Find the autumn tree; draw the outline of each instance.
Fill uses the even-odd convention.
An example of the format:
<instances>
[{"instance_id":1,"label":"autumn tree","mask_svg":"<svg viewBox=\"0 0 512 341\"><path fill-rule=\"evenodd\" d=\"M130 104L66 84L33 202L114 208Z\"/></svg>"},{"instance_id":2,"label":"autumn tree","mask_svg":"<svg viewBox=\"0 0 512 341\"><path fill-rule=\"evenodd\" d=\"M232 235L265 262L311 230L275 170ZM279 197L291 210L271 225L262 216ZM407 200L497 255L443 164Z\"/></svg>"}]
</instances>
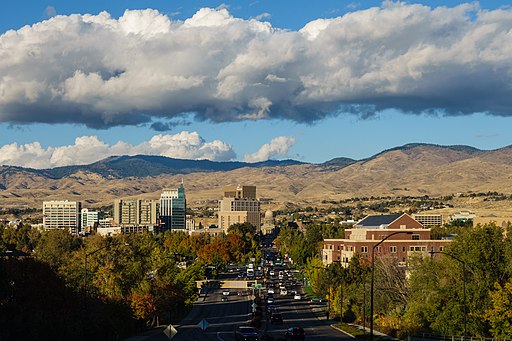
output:
<instances>
[{"instance_id":1,"label":"autumn tree","mask_svg":"<svg viewBox=\"0 0 512 341\"><path fill-rule=\"evenodd\" d=\"M489 292L492 302L492 307L486 310L483 316L491 325L490 331L495 338L500 339L508 339L512 333L512 281L508 280L503 286L498 283L495 283L495 290Z\"/></svg>"}]
</instances>

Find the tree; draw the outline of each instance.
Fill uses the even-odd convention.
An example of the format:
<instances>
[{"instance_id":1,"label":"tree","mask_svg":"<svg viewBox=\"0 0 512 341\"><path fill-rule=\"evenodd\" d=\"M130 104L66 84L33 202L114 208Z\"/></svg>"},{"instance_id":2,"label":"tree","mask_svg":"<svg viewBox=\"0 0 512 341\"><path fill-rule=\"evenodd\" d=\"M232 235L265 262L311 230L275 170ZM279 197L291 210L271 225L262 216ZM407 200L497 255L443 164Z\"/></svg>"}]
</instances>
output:
<instances>
[{"instance_id":1,"label":"tree","mask_svg":"<svg viewBox=\"0 0 512 341\"><path fill-rule=\"evenodd\" d=\"M483 316L489 322L491 326L490 330L493 336L499 339L508 339L512 333L512 283L509 279L503 286L498 283L495 283L495 290L489 292L493 304L492 308L486 310Z\"/></svg>"},{"instance_id":2,"label":"tree","mask_svg":"<svg viewBox=\"0 0 512 341\"><path fill-rule=\"evenodd\" d=\"M71 252L78 249L80 245L80 241L77 237L72 235L65 229L48 230L42 234L38 244L35 249L35 255L37 259L50 265L53 269L57 270L61 266L65 264Z\"/></svg>"}]
</instances>

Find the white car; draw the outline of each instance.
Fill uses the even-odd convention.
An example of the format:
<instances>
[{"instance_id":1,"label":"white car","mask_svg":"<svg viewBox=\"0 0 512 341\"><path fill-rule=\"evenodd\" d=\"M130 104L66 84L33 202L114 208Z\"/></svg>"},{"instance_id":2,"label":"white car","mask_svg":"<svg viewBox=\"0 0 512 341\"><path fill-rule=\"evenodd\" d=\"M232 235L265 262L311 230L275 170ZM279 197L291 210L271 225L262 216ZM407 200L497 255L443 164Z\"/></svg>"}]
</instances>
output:
<instances>
[{"instance_id":1,"label":"white car","mask_svg":"<svg viewBox=\"0 0 512 341\"><path fill-rule=\"evenodd\" d=\"M286 289L281 289L280 292L281 297L282 296L286 296L288 294Z\"/></svg>"},{"instance_id":2,"label":"white car","mask_svg":"<svg viewBox=\"0 0 512 341\"><path fill-rule=\"evenodd\" d=\"M275 274L274 270L270 270L269 273L270 276L274 276Z\"/></svg>"},{"instance_id":3,"label":"white car","mask_svg":"<svg viewBox=\"0 0 512 341\"><path fill-rule=\"evenodd\" d=\"M268 293L274 294L275 293L274 288L270 288L272 287L268 288Z\"/></svg>"},{"instance_id":4,"label":"white car","mask_svg":"<svg viewBox=\"0 0 512 341\"><path fill-rule=\"evenodd\" d=\"M272 297L268 297L267 300L267 304L273 304L274 302L274 298Z\"/></svg>"},{"instance_id":5,"label":"white car","mask_svg":"<svg viewBox=\"0 0 512 341\"><path fill-rule=\"evenodd\" d=\"M295 293L294 296L294 300L301 300L301 295L299 293Z\"/></svg>"},{"instance_id":6,"label":"white car","mask_svg":"<svg viewBox=\"0 0 512 341\"><path fill-rule=\"evenodd\" d=\"M227 290L223 290L222 295L225 296L229 296L230 295L230 291L226 289Z\"/></svg>"}]
</instances>

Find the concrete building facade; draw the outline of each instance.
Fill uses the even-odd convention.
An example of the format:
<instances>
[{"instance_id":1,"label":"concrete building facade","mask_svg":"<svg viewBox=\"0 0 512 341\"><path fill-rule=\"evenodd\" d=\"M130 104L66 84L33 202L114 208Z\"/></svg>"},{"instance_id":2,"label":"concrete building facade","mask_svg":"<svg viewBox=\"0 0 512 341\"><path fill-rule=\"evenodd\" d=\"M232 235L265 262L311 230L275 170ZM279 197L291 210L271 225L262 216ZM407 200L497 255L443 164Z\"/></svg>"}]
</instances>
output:
<instances>
[{"instance_id":1,"label":"concrete building facade","mask_svg":"<svg viewBox=\"0 0 512 341\"><path fill-rule=\"evenodd\" d=\"M68 229L70 233L77 234L80 232L81 221L80 220L81 203L76 201L43 201L43 226L44 230L59 229Z\"/></svg>"},{"instance_id":2,"label":"concrete building facade","mask_svg":"<svg viewBox=\"0 0 512 341\"><path fill-rule=\"evenodd\" d=\"M427 228L443 226L443 216L440 214L415 214L414 213L413 218Z\"/></svg>"},{"instance_id":3,"label":"concrete building facade","mask_svg":"<svg viewBox=\"0 0 512 341\"><path fill-rule=\"evenodd\" d=\"M116 199L114 202L113 218L116 223L120 225L135 225L148 226L157 224L158 220L157 210L158 202L157 200L145 199Z\"/></svg>"},{"instance_id":4,"label":"concrete building facade","mask_svg":"<svg viewBox=\"0 0 512 341\"><path fill-rule=\"evenodd\" d=\"M224 231L226 231L232 225L236 223L249 223L255 227L257 232L259 232L261 228L261 220L260 203L256 196L256 186L225 186L223 199L219 201L218 222L218 227Z\"/></svg>"}]
</instances>

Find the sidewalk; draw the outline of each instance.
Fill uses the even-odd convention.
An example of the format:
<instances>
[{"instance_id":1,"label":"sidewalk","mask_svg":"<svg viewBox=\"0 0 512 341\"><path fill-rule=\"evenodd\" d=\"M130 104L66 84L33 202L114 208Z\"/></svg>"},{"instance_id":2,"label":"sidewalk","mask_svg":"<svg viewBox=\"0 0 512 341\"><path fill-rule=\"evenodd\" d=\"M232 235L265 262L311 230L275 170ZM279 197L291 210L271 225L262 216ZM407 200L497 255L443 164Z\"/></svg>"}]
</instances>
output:
<instances>
[{"instance_id":1,"label":"sidewalk","mask_svg":"<svg viewBox=\"0 0 512 341\"><path fill-rule=\"evenodd\" d=\"M318 320L323 320L327 324L333 328L353 338L356 337L347 332L342 330L334 325L340 322L339 320L329 319L328 320L325 311L326 305L319 305L311 308L311 310ZM386 334L380 332L374 329L374 335L382 340L388 340L399 341L399 339L390 336ZM369 339L370 332L370 328L351 323L346 323L346 324L365 332Z\"/></svg>"}]
</instances>

